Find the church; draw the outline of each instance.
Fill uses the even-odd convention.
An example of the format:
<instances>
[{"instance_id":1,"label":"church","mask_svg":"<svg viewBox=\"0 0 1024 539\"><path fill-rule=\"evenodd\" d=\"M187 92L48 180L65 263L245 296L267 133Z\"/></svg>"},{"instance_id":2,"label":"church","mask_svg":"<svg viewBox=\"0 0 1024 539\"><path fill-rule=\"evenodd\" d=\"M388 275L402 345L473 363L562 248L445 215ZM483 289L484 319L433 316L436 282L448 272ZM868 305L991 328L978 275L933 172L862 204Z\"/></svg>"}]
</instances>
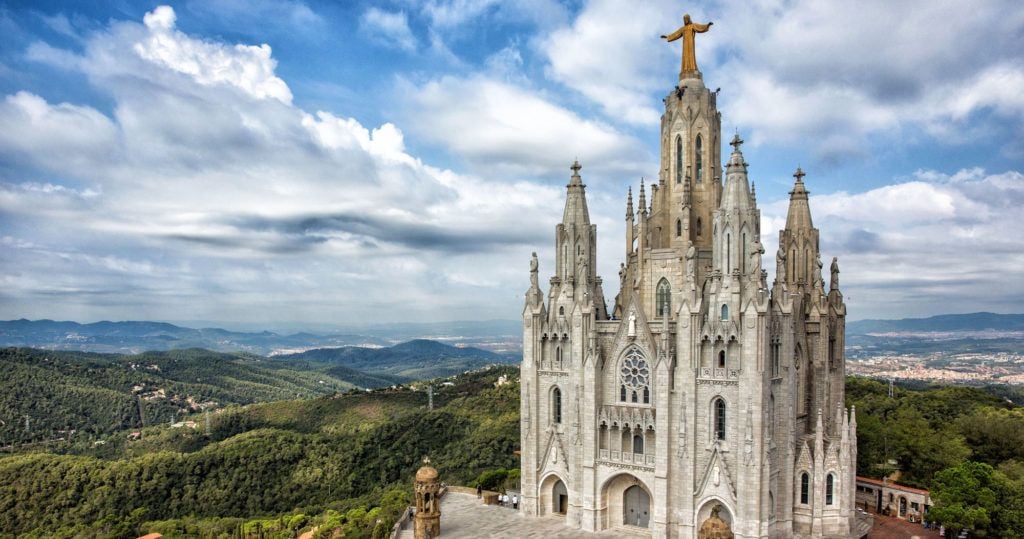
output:
<instances>
[{"instance_id":1,"label":"church","mask_svg":"<svg viewBox=\"0 0 1024 539\"><path fill-rule=\"evenodd\" d=\"M721 122L715 92L706 88L694 56L694 35L710 29L685 17L684 26L664 39L683 39L683 58L678 83L663 99L659 180L626 195L624 251L618 277L618 294L608 304L597 269L597 228L591 223L580 163L572 164L561 222L555 226L555 265L546 294L540 287L538 261L534 254L523 316L523 360L521 368L522 511L529 517L563 518L567 526L585 531L613 530L662 538L860 537L866 532L855 511L856 417L844 402L844 338L846 307L840 290L838 261L832 257L827 283L802 171L797 167L784 230L780 230L774 282L769 284L763 269L760 214L738 134L730 140L731 150L723 164Z\"/></svg>"}]
</instances>

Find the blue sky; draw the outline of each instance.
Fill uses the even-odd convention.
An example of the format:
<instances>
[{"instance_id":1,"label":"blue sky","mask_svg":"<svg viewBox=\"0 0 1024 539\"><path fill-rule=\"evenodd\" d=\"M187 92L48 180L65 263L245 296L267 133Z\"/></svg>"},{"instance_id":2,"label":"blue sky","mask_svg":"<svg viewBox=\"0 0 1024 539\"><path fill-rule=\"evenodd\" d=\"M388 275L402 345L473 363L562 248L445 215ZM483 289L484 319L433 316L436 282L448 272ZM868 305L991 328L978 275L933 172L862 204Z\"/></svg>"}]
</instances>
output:
<instances>
[{"instance_id":1,"label":"blue sky","mask_svg":"<svg viewBox=\"0 0 1024 539\"><path fill-rule=\"evenodd\" d=\"M553 238L572 161L579 157L599 238L599 270L611 284L622 256L624 191L656 175L661 98L675 85L680 47L657 38L677 28L684 10L716 26L697 38L698 63L710 88L719 88L724 130L740 131L760 205L769 272L794 168L803 166L825 258L839 255L851 318L886 318L984 310L1019 313L1024 295L1024 237L1019 218L1024 196L1024 8L1012 1L951 2L679 2L434 0L360 3L251 0L211 0L190 2L6 2L0 9L0 318L201 320L264 327L519 317L530 251L539 252L542 273L550 273Z\"/></svg>"}]
</instances>

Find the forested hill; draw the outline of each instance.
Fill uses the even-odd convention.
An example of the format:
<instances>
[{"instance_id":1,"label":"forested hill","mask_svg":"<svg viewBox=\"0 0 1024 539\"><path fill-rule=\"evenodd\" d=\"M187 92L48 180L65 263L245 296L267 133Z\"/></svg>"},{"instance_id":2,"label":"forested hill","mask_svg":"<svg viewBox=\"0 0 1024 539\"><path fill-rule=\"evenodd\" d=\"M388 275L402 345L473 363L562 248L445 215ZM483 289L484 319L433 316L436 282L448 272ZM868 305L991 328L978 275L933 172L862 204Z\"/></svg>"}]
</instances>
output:
<instances>
[{"instance_id":1,"label":"forested hill","mask_svg":"<svg viewBox=\"0 0 1024 539\"><path fill-rule=\"evenodd\" d=\"M349 347L317 349L295 354L272 356L272 359L285 362L306 361L401 377L410 380L443 377L496 364L517 364L521 359L517 356L503 355L475 348L450 346L436 341L419 339L384 348Z\"/></svg>"},{"instance_id":2,"label":"forested hill","mask_svg":"<svg viewBox=\"0 0 1024 539\"><path fill-rule=\"evenodd\" d=\"M293 537L297 531L318 525L321 537L383 537L410 501L410 481L424 456L429 456L445 482L467 485L484 471L515 467L519 438L517 369L502 367L460 376L434 390L434 410L428 410L426 391L404 387L301 400L230 407L212 415L210 431L158 425L144 429L142 439L131 441L119 435L103 446L81 443L64 448L65 454L32 453L0 457L0 537L135 537L153 531L172 537Z\"/></svg>"},{"instance_id":3,"label":"forested hill","mask_svg":"<svg viewBox=\"0 0 1024 539\"><path fill-rule=\"evenodd\" d=\"M243 404L331 394L357 387L378 387L395 383L391 378L374 376L349 369L334 369L328 373L245 354L228 354L195 349L127 355L41 350L22 348L1 348L0 356L0 446L12 443L39 442L68 437L73 430L75 436L93 436L148 424L171 422L180 414L198 410L203 404L218 407L230 404Z\"/></svg>"}]
</instances>

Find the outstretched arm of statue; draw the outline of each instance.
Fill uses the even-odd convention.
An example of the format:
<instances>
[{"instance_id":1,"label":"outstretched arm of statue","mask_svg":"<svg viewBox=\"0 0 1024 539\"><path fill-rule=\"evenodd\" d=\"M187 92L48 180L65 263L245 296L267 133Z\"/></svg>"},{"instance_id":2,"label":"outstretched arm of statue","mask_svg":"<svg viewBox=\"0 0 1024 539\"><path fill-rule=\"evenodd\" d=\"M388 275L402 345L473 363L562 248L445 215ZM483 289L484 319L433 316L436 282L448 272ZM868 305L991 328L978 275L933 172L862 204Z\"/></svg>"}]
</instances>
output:
<instances>
[{"instance_id":1,"label":"outstretched arm of statue","mask_svg":"<svg viewBox=\"0 0 1024 539\"><path fill-rule=\"evenodd\" d=\"M703 33L708 31L713 22L710 22L704 25L693 23L693 27L695 32L699 33Z\"/></svg>"},{"instance_id":2,"label":"outstretched arm of statue","mask_svg":"<svg viewBox=\"0 0 1024 539\"><path fill-rule=\"evenodd\" d=\"M676 40L683 36L683 31L684 27L681 27L674 32L668 35L663 35L659 37L666 39L669 43Z\"/></svg>"}]
</instances>

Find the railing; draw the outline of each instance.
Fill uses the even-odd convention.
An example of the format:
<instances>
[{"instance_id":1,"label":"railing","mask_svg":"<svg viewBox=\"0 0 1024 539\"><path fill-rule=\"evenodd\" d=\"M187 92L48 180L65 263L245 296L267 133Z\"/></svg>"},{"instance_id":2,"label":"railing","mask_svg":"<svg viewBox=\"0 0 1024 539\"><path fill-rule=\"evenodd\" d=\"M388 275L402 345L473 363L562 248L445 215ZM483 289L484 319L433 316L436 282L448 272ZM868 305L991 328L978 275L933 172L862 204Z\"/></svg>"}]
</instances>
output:
<instances>
[{"instance_id":1,"label":"railing","mask_svg":"<svg viewBox=\"0 0 1024 539\"><path fill-rule=\"evenodd\" d=\"M599 449L599 458L610 463L619 463L651 467L655 466L655 455L651 454L636 453L603 449Z\"/></svg>"}]
</instances>

